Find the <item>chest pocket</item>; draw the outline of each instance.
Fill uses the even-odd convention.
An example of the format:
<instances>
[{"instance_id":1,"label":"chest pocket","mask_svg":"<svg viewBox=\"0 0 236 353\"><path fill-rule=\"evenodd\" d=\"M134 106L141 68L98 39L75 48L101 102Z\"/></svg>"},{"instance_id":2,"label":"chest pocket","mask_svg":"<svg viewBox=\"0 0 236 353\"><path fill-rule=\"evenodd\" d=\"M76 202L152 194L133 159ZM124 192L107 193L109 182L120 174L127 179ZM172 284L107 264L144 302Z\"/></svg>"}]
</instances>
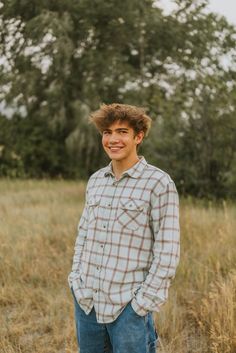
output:
<instances>
[{"instance_id":1,"label":"chest pocket","mask_svg":"<svg viewBox=\"0 0 236 353\"><path fill-rule=\"evenodd\" d=\"M88 221L89 225L95 224L98 217L99 202L100 202L98 198L94 197L90 197L88 200L88 212L89 216L88 217Z\"/></svg>"},{"instance_id":2,"label":"chest pocket","mask_svg":"<svg viewBox=\"0 0 236 353\"><path fill-rule=\"evenodd\" d=\"M119 206L119 208L117 216L117 220L122 227L132 230L136 230L140 227L143 226L146 218L145 214L146 212L145 202L144 202L140 200L121 200Z\"/></svg>"}]
</instances>

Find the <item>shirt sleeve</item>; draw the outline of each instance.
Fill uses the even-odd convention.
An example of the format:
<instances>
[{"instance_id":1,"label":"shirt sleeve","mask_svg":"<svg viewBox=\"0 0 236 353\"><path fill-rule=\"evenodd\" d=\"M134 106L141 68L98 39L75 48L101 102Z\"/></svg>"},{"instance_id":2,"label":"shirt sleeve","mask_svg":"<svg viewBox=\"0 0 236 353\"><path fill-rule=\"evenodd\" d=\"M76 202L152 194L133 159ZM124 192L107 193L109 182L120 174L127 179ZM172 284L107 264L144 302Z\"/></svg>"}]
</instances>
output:
<instances>
[{"instance_id":1,"label":"shirt sleeve","mask_svg":"<svg viewBox=\"0 0 236 353\"><path fill-rule=\"evenodd\" d=\"M87 196L88 192L86 189L86 194L85 205L80 219L78 224L77 231L77 235L75 244L74 249L74 253L72 266L72 270L68 277L69 286L71 287L72 285L73 280L77 279L80 274L80 270L81 258L84 245L87 235L88 217L88 213Z\"/></svg>"},{"instance_id":2,"label":"shirt sleeve","mask_svg":"<svg viewBox=\"0 0 236 353\"><path fill-rule=\"evenodd\" d=\"M179 262L180 249L179 213L179 200L177 191L174 183L172 180L167 182L160 192L158 185L154 190L151 199L150 224L153 232L154 239L153 254L153 258L151 266L145 279L132 301L131 304L136 313L142 316L151 311L159 311L161 306L167 299L171 279L175 276L176 269Z\"/></svg>"}]
</instances>

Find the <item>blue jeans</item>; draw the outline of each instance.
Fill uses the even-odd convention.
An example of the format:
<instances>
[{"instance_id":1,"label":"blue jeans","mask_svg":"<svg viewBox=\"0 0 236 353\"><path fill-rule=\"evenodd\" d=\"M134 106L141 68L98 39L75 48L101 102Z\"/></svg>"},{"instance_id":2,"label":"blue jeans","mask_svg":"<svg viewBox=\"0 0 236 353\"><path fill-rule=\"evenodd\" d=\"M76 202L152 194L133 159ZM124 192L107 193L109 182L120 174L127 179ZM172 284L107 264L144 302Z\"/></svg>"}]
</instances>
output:
<instances>
[{"instance_id":1,"label":"blue jeans","mask_svg":"<svg viewBox=\"0 0 236 353\"><path fill-rule=\"evenodd\" d=\"M156 353L156 349L158 337L156 331L152 315L151 312L144 316L139 316L133 309L129 302L127 305L115 321L107 324L102 324L97 322L94 307L88 315L86 315L77 302L73 293L74 300L76 328L77 338L80 349L80 353Z\"/></svg>"}]
</instances>

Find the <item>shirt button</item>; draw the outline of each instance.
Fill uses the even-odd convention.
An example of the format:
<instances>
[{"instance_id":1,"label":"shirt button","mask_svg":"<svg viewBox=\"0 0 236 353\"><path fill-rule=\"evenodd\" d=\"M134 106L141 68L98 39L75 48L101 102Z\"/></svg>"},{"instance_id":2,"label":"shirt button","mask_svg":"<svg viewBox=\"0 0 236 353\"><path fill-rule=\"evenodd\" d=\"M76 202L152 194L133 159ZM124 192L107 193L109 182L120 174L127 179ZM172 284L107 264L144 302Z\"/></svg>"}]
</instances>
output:
<instances>
[{"instance_id":1,"label":"shirt button","mask_svg":"<svg viewBox=\"0 0 236 353\"><path fill-rule=\"evenodd\" d=\"M105 245L101 244L100 247L103 248L104 246Z\"/></svg>"},{"instance_id":2,"label":"shirt button","mask_svg":"<svg viewBox=\"0 0 236 353\"><path fill-rule=\"evenodd\" d=\"M100 268L98 265L97 267L96 267L98 271Z\"/></svg>"},{"instance_id":3,"label":"shirt button","mask_svg":"<svg viewBox=\"0 0 236 353\"><path fill-rule=\"evenodd\" d=\"M103 224L103 228L105 229L107 227L106 224Z\"/></svg>"},{"instance_id":4,"label":"shirt button","mask_svg":"<svg viewBox=\"0 0 236 353\"><path fill-rule=\"evenodd\" d=\"M98 291L99 290L95 289L94 292L97 293Z\"/></svg>"}]
</instances>

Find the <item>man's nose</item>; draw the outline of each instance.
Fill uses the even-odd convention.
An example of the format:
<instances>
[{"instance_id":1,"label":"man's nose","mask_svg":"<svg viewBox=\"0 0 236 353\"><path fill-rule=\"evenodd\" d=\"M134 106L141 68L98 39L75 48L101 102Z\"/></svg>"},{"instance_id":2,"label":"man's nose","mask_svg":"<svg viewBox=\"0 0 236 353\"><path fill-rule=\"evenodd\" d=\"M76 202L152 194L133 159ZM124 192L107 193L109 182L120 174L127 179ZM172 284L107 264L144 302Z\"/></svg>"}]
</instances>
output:
<instances>
[{"instance_id":1,"label":"man's nose","mask_svg":"<svg viewBox=\"0 0 236 353\"><path fill-rule=\"evenodd\" d=\"M119 137L118 134L114 133L110 135L110 143L115 143L119 141Z\"/></svg>"}]
</instances>

